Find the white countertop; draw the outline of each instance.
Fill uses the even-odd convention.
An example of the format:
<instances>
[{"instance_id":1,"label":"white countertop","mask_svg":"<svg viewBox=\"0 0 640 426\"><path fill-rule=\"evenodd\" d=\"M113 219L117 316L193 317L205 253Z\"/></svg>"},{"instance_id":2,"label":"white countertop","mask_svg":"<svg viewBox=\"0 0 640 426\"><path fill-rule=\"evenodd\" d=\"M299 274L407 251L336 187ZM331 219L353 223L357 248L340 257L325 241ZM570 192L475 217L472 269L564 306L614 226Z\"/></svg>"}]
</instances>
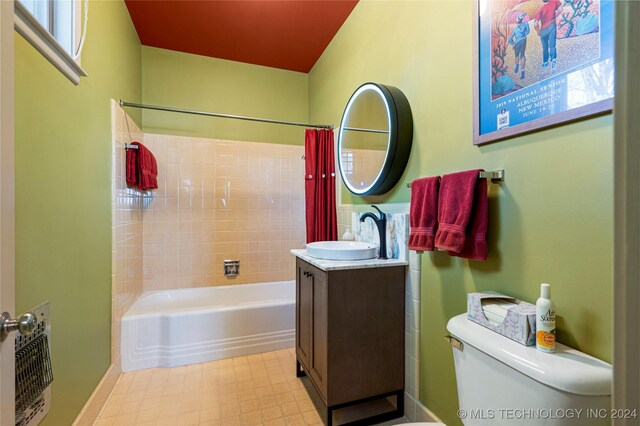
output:
<instances>
[{"instance_id":1,"label":"white countertop","mask_svg":"<svg viewBox=\"0 0 640 426\"><path fill-rule=\"evenodd\" d=\"M294 255L320 269L325 271L351 269L372 268L398 266L407 266L409 262L396 259L387 259L349 260L329 260L319 259L309 256L306 249L292 249L290 252Z\"/></svg>"}]
</instances>

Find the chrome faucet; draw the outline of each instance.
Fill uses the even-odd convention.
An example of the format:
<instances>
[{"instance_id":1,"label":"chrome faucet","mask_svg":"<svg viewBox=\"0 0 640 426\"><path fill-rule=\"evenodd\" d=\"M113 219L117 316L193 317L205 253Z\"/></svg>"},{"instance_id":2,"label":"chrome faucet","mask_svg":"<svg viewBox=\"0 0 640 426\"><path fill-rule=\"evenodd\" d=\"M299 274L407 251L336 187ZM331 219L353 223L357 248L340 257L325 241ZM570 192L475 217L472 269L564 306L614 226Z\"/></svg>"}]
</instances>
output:
<instances>
[{"instance_id":1,"label":"chrome faucet","mask_svg":"<svg viewBox=\"0 0 640 426\"><path fill-rule=\"evenodd\" d=\"M379 259L387 259L386 240L386 222L387 216L377 206L373 205L371 207L377 210L380 214L379 219L373 212L367 212L363 213L360 217L360 222L364 222L367 218L371 218L375 223L377 227L379 234L380 245L379 250Z\"/></svg>"}]
</instances>

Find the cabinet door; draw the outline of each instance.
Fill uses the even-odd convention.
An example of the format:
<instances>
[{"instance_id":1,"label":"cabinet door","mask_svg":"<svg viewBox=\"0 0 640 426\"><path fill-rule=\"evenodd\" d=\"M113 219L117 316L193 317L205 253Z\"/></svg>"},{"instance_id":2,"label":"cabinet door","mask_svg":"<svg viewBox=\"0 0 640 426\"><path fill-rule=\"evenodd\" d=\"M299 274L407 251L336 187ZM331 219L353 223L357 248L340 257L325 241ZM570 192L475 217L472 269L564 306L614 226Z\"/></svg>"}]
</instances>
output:
<instances>
[{"instance_id":1,"label":"cabinet door","mask_svg":"<svg viewBox=\"0 0 640 426\"><path fill-rule=\"evenodd\" d=\"M309 272L312 283L313 293L312 338L312 352L310 370L310 374L324 398L327 394L327 356L328 352L327 343L328 324L327 317L328 308L327 300L328 296L327 281L327 274L319 269L311 267Z\"/></svg>"},{"instance_id":2,"label":"cabinet door","mask_svg":"<svg viewBox=\"0 0 640 426\"><path fill-rule=\"evenodd\" d=\"M305 263L298 260L296 267L297 271L296 280L296 352L298 359L308 371L311 365L312 334L313 296L313 281L311 276L309 276Z\"/></svg>"}]
</instances>

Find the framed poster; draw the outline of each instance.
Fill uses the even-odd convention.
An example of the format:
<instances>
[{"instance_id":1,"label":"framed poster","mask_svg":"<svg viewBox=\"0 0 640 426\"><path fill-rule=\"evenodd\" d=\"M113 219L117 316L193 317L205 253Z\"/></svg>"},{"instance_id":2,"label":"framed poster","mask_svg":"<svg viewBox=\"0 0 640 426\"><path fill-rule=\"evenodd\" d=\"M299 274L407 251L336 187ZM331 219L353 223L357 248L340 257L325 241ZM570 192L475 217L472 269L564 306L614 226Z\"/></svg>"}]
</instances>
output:
<instances>
[{"instance_id":1,"label":"framed poster","mask_svg":"<svg viewBox=\"0 0 640 426\"><path fill-rule=\"evenodd\" d=\"M477 11L474 21L474 145L505 139L512 136L610 111L613 107L614 87L614 0L476 0Z\"/></svg>"}]
</instances>

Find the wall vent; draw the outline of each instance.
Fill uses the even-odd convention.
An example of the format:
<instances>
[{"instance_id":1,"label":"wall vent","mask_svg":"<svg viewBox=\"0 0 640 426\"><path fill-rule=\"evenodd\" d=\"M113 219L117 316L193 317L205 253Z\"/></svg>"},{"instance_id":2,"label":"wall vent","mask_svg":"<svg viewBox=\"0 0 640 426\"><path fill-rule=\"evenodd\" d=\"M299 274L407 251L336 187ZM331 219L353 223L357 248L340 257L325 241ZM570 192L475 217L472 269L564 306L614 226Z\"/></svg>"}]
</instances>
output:
<instances>
[{"instance_id":1,"label":"wall vent","mask_svg":"<svg viewBox=\"0 0 640 426\"><path fill-rule=\"evenodd\" d=\"M50 340L51 326L49 314L50 310L50 302L45 302L30 310L36 317L38 322L35 331L26 337L17 333L15 340L16 351L15 355L16 359L16 426L27 426L39 424L49 411L51 402L51 383L53 379L50 354Z\"/></svg>"}]
</instances>

